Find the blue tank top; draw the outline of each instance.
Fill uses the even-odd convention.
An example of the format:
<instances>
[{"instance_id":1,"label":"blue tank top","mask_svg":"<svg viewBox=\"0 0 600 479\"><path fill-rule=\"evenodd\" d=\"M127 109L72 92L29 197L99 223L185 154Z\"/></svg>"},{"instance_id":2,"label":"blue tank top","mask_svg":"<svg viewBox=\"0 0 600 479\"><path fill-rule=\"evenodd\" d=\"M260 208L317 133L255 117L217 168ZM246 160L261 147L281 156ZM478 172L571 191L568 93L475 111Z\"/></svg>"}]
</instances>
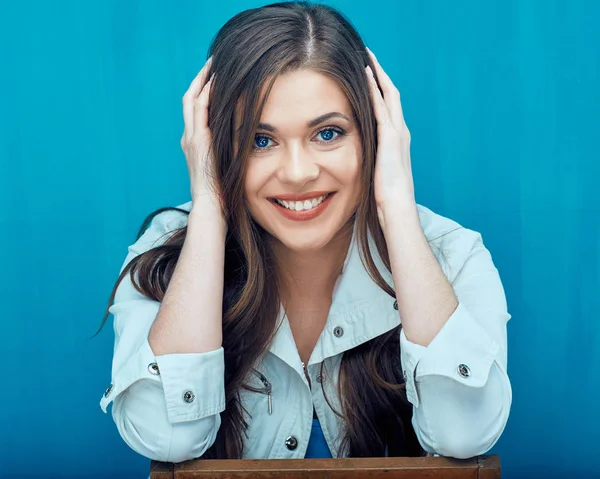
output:
<instances>
[{"instance_id":1,"label":"blue tank top","mask_svg":"<svg viewBox=\"0 0 600 479\"><path fill-rule=\"evenodd\" d=\"M305 458L332 458L331 454L325 439L318 419L314 417L310 436Z\"/></svg>"}]
</instances>

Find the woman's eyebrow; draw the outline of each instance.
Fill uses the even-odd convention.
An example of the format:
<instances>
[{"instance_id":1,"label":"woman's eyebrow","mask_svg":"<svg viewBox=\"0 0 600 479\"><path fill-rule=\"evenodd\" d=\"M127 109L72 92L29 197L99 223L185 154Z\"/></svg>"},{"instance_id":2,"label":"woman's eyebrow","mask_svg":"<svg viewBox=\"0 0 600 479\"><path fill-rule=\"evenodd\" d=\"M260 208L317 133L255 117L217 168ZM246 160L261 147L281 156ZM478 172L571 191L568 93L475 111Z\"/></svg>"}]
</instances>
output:
<instances>
[{"instance_id":1,"label":"woman's eyebrow","mask_svg":"<svg viewBox=\"0 0 600 479\"><path fill-rule=\"evenodd\" d=\"M307 128L311 128L332 118L340 118L344 119L349 122L350 122L348 117L339 112L332 112L321 115L307 123ZM266 123L259 123L258 128L259 129L275 133L278 131L276 127Z\"/></svg>"}]
</instances>

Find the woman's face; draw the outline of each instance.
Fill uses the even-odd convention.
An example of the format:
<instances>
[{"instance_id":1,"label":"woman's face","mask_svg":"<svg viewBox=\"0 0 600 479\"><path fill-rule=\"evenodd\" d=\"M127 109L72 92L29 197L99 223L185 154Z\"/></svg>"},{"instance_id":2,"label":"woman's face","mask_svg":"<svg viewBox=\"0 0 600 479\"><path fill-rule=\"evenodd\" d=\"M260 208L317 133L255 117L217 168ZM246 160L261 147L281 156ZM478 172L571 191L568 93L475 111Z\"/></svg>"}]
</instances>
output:
<instances>
[{"instance_id":1,"label":"woman's face","mask_svg":"<svg viewBox=\"0 0 600 479\"><path fill-rule=\"evenodd\" d=\"M254 150L250 156L245 181L245 197L251 215L265 230L291 250L300 251L316 251L330 242L347 222L355 210L360 196L361 144L348 99L333 80L312 70L299 70L277 78L267 100L253 144Z\"/></svg>"}]
</instances>

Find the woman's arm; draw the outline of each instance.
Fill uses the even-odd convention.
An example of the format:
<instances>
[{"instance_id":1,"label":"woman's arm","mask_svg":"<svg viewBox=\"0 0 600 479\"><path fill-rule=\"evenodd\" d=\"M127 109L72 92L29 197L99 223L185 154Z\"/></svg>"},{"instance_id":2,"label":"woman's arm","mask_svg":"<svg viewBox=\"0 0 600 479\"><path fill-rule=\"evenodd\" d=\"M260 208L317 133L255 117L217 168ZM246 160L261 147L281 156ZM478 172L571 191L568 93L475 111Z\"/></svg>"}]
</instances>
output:
<instances>
[{"instance_id":1,"label":"woman's arm","mask_svg":"<svg viewBox=\"0 0 600 479\"><path fill-rule=\"evenodd\" d=\"M512 392L507 373L507 351L506 324L509 318L504 290L497 271L479 233L460 227L445 237L444 246L448 248L450 269L454 277L449 281L429 245L420 223L418 210L399 205L397 209L388 208L385 220L386 237L402 326L401 339L401 354L408 399L413 405L413 425L422 445L427 451L446 456L465 458L485 453L496 443L506 425L512 400Z\"/></svg>"},{"instance_id":2,"label":"woman's arm","mask_svg":"<svg viewBox=\"0 0 600 479\"><path fill-rule=\"evenodd\" d=\"M388 249L399 312L402 319L402 326L407 339L416 344L427 346L440 330L458 306L458 300L452 287L448 281L430 247L421 225L416 202L396 201L385 210L385 226L384 233Z\"/></svg>"},{"instance_id":3,"label":"woman's arm","mask_svg":"<svg viewBox=\"0 0 600 479\"><path fill-rule=\"evenodd\" d=\"M222 311L224 268L224 257L226 226L222 214L212 201L197 200L189 214L187 235L178 261L158 314L149 334L149 344L156 355L209 352L220 348L222 343Z\"/></svg>"},{"instance_id":4,"label":"woman's arm","mask_svg":"<svg viewBox=\"0 0 600 479\"><path fill-rule=\"evenodd\" d=\"M119 285L110 312L114 315L115 344L112 373L112 383L101 402L103 410L114 400L112 415L118 430L124 441L137 452L151 459L169 462L179 462L201 456L213 444L220 425L220 413L225 407L223 350L221 346L221 317L224 241L224 233L208 208L201 211L199 202L197 211L193 209L188 218L188 231L180 257L162 304L144 296L136 290L127 275ZM167 222L164 213L155 218L149 228L130 250L123 267L136 256L151 248L174 227L174 221Z\"/></svg>"}]
</instances>

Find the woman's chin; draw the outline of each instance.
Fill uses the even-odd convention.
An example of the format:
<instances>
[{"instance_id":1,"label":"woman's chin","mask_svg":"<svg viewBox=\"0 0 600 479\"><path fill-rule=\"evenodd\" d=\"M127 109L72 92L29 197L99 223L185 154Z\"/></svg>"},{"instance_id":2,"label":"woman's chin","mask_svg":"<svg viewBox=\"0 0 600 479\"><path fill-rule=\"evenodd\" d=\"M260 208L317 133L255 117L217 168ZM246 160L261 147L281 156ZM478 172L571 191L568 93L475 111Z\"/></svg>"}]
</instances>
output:
<instances>
[{"instance_id":1,"label":"woman's chin","mask_svg":"<svg viewBox=\"0 0 600 479\"><path fill-rule=\"evenodd\" d=\"M284 246L291 251L299 253L317 252L326 246L331 240L333 235L329 235L322 232L315 232L318 234L311 234L307 233L300 235L292 235L288 234L274 235L275 239Z\"/></svg>"}]
</instances>

